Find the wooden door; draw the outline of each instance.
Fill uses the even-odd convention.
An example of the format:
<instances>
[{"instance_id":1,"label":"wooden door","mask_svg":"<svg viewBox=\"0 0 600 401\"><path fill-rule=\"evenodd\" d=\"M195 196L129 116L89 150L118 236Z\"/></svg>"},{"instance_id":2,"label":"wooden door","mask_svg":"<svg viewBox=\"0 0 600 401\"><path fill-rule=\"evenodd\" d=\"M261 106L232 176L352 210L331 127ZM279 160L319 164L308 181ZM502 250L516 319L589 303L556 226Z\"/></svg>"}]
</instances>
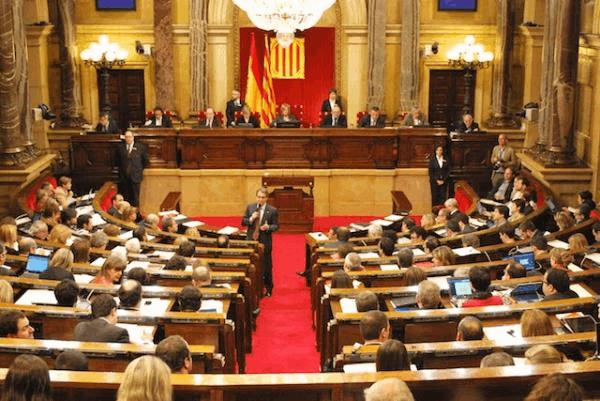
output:
<instances>
[{"instance_id":1,"label":"wooden door","mask_svg":"<svg viewBox=\"0 0 600 401\"><path fill-rule=\"evenodd\" d=\"M462 116L465 97L465 88L464 71L460 70L430 70L429 116L429 120L431 125L435 127L444 127L450 129L453 123L461 120ZM471 90L471 99L474 99L474 86ZM476 83L476 72L473 72L474 77L473 79Z\"/></svg>"},{"instance_id":2,"label":"wooden door","mask_svg":"<svg viewBox=\"0 0 600 401\"><path fill-rule=\"evenodd\" d=\"M108 88L109 97L112 108L112 118L117 121L121 129L125 129L131 126L141 126L145 120L145 103L144 80L144 71L135 69L116 69L110 70L109 89ZM98 76L98 88L101 88L101 83L99 73ZM101 89L99 89L99 95L101 99ZM99 104L103 103L100 100Z\"/></svg>"}]
</instances>

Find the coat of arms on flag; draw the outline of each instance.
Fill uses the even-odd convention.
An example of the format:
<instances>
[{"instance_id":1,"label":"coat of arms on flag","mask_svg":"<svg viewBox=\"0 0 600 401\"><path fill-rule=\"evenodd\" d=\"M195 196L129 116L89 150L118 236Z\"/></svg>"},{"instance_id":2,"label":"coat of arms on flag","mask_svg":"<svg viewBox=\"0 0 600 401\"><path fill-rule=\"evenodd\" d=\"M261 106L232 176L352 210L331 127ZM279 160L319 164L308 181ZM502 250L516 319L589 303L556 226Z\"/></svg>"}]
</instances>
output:
<instances>
[{"instance_id":1,"label":"coat of arms on flag","mask_svg":"<svg viewBox=\"0 0 600 401\"><path fill-rule=\"evenodd\" d=\"M305 43L304 38L295 38L293 42L288 48L284 48L279 45L276 38L270 38L270 53L271 59L270 61L272 77L274 79L305 79Z\"/></svg>"}]
</instances>

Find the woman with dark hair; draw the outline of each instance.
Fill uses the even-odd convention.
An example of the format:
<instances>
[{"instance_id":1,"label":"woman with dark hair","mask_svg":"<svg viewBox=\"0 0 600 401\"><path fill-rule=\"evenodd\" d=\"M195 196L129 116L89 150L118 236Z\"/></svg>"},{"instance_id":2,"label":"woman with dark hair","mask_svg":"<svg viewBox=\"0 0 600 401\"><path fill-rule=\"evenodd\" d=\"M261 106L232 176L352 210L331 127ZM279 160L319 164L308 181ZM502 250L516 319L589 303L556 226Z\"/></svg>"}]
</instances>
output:
<instances>
[{"instance_id":1,"label":"woman with dark hair","mask_svg":"<svg viewBox=\"0 0 600 401\"><path fill-rule=\"evenodd\" d=\"M431 192L432 206L443 204L448 196L448 185L450 170L449 162L445 156L445 151L443 146L439 145L435 147L435 154L429 159L429 176Z\"/></svg>"},{"instance_id":2,"label":"woman with dark hair","mask_svg":"<svg viewBox=\"0 0 600 401\"><path fill-rule=\"evenodd\" d=\"M386 341L378 348L376 356L376 369L378 372L385 371L393 371L410 370L410 361L407 350L404 344L397 340L392 339Z\"/></svg>"},{"instance_id":3,"label":"woman with dark hair","mask_svg":"<svg viewBox=\"0 0 600 401\"><path fill-rule=\"evenodd\" d=\"M24 354L16 357L10 366L4 382L0 401L52 401L52 398L48 368L45 362L37 356Z\"/></svg>"},{"instance_id":4,"label":"woman with dark hair","mask_svg":"<svg viewBox=\"0 0 600 401\"><path fill-rule=\"evenodd\" d=\"M579 205L584 204L584 203L589 205L592 210L596 208L596 204L594 200L593 201L593 196L591 192L587 190L585 190L578 193L577 200Z\"/></svg>"}]
</instances>

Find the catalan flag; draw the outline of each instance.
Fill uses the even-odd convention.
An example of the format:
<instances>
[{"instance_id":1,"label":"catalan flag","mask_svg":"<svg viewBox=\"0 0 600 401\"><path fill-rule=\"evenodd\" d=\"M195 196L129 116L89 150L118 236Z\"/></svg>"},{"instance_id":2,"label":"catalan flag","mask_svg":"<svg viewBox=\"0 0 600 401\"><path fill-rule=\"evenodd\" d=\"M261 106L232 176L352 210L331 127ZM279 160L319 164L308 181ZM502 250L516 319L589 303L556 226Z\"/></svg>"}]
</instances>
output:
<instances>
[{"instance_id":1,"label":"catalan flag","mask_svg":"<svg viewBox=\"0 0 600 401\"><path fill-rule=\"evenodd\" d=\"M265 48L263 62L263 73L262 86L263 92L261 110L261 126L264 128L268 127L271 122L276 118L276 102L274 88L272 80L270 61L270 49L267 34L264 35L265 44Z\"/></svg>"},{"instance_id":2,"label":"catalan flag","mask_svg":"<svg viewBox=\"0 0 600 401\"><path fill-rule=\"evenodd\" d=\"M263 100L263 92L259 82L260 74L254 33L251 34L250 52L248 65L247 80L245 99L246 104L249 106L252 112L257 112L261 115L262 104Z\"/></svg>"}]
</instances>

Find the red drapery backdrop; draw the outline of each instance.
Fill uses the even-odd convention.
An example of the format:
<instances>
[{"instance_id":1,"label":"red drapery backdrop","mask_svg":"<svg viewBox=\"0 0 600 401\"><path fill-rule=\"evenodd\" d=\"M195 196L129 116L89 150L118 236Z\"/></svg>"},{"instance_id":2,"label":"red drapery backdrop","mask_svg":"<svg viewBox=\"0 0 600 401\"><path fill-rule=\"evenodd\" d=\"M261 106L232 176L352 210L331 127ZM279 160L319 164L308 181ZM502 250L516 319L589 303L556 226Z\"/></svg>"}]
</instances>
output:
<instances>
[{"instance_id":1,"label":"red drapery backdrop","mask_svg":"<svg viewBox=\"0 0 600 401\"><path fill-rule=\"evenodd\" d=\"M326 28L316 27L297 33L297 37L305 37L305 79L273 79L276 99L278 105L286 102L290 104L302 104L304 108L304 120L315 125L319 124L319 114L322 102L327 98L329 89L335 86L335 28ZM262 61L264 53L264 31L257 28L240 28L240 90L244 99L245 93L251 32L255 35L260 71L262 75ZM274 37L273 33L269 31L269 37ZM346 106L342 97L342 106Z\"/></svg>"}]
</instances>

